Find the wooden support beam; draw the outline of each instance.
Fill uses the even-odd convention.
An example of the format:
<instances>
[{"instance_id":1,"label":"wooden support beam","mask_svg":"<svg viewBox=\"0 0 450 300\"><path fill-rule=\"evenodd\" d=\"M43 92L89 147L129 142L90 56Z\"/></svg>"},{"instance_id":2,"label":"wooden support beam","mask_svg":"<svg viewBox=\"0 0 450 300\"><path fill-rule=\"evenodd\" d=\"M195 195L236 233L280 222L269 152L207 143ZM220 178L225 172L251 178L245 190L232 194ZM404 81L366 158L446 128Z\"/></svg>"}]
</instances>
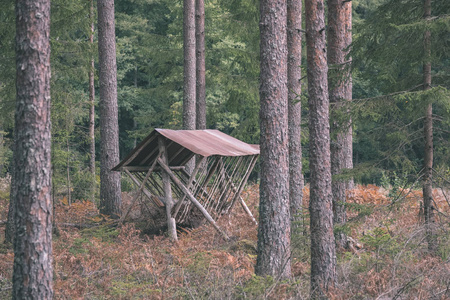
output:
<instances>
[{"instance_id":1,"label":"wooden support beam","mask_svg":"<svg viewBox=\"0 0 450 300\"><path fill-rule=\"evenodd\" d=\"M222 235L224 239L228 241L229 239L228 235L219 227L211 216L192 194L186 186L182 184L182 183L163 161L159 158L157 159L158 163L165 171L170 177L175 184L182 190L189 199L202 213L208 221L208 222L212 224L215 229Z\"/></svg>"},{"instance_id":2,"label":"wooden support beam","mask_svg":"<svg viewBox=\"0 0 450 300\"><path fill-rule=\"evenodd\" d=\"M157 135L153 136L147 141L137 149L135 151L124 163L123 165L125 166L129 163L136 158L136 157L144 147L145 147L150 143L153 141L156 136Z\"/></svg>"},{"instance_id":3,"label":"wooden support beam","mask_svg":"<svg viewBox=\"0 0 450 300\"><path fill-rule=\"evenodd\" d=\"M140 165L145 165L145 164L150 157L155 154L158 150L158 148L153 149L141 162Z\"/></svg>"},{"instance_id":4,"label":"wooden support beam","mask_svg":"<svg viewBox=\"0 0 450 300\"><path fill-rule=\"evenodd\" d=\"M237 197L239 197L240 198L240 202L244 209L249 215L256 224L257 224L257 222L253 216L251 212L240 195L247 181L249 176L255 165L258 157L259 156L255 155L252 160L248 168L244 178L241 182L241 183L239 187L235 193L235 197L233 200L234 203Z\"/></svg>"},{"instance_id":5,"label":"wooden support beam","mask_svg":"<svg viewBox=\"0 0 450 300\"><path fill-rule=\"evenodd\" d=\"M149 167L147 166L127 166L122 168L124 171L125 169L131 172L143 172L148 171ZM186 168L183 166L171 166L170 169L173 170L183 170ZM161 168L157 166L157 167L154 168L154 171L161 171Z\"/></svg>"},{"instance_id":6,"label":"wooden support beam","mask_svg":"<svg viewBox=\"0 0 450 300\"><path fill-rule=\"evenodd\" d=\"M177 239L176 225L175 218L173 218L171 213L173 206L172 191L170 181L170 176L166 172L162 172L162 177L166 208L166 214L168 229L168 234L170 239L175 242L179 239ZM157 160L163 160L168 165L168 154L166 142L164 137L160 136L158 141L159 145L160 156L158 156Z\"/></svg>"},{"instance_id":7,"label":"wooden support beam","mask_svg":"<svg viewBox=\"0 0 450 300\"><path fill-rule=\"evenodd\" d=\"M157 206L162 207L164 206L164 204L157 196L153 197L151 193L145 188L144 187L143 192L150 200L154 202ZM139 180L134 177L129 171L125 169L125 172L139 188L140 184Z\"/></svg>"},{"instance_id":8,"label":"wooden support beam","mask_svg":"<svg viewBox=\"0 0 450 300\"><path fill-rule=\"evenodd\" d=\"M239 196L239 200L241 205L244 210L251 218L253 222L257 225L258 225L258 223L254 217L252 213L241 196Z\"/></svg>"},{"instance_id":9,"label":"wooden support beam","mask_svg":"<svg viewBox=\"0 0 450 300\"><path fill-rule=\"evenodd\" d=\"M131 203L127 211L123 217L121 218L120 223L121 223L125 220L132 208L135 203L141 194L149 177L153 171L156 165L156 160L155 160L152 165L149 169L137 193L131 202Z\"/></svg>"},{"instance_id":10,"label":"wooden support beam","mask_svg":"<svg viewBox=\"0 0 450 300\"><path fill-rule=\"evenodd\" d=\"M169 165L183 150L187 149L185 148L181 146L180 145L180 149L177 150L172 156L169 161Z\"/></svg>"},{"instance_id":11,"label":"wooden support beam","mask_svg":"<svg viewBox=\"0 0 450 300\"><path fill-rule=\"evenodd\" d=\"M200 159L196 161L196 165L192 173L189 178L187 186L187 187L189 190L191 186L194 181L197 174L205 159L204 155L203 157L202 155ZM181 208L181 204L182 204L186 197L186 195L184 195L180 201L177 204L174 209L174 212L173 217L176 218L180 208Z\"/></svg>"}]
</instances>

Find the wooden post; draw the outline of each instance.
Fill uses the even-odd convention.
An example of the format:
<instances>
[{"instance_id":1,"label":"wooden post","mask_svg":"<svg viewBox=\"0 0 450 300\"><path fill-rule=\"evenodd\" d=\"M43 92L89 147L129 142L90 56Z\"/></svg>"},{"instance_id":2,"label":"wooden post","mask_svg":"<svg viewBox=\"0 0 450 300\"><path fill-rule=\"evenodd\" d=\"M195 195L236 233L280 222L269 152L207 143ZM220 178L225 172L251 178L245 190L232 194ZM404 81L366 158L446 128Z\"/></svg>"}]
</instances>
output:
<instances>
[{"instance_id":1,"label":"wooden post","mask_svg":"<svg viewBox=\"0 0 450 300\"><path fill-rule=\"evenodd\" d=\"M229 241L229 238L225 232L219 227L211 216L192 194L186 186L182 184L182 183L164 162L159 157L157 161L160 165L170 177L175 184L181 189L190 200L202 213L208 221L208 222L212 224L215 229L223 236L225 240Z\"/></svg>"},{"instance_id":2,"label":"wooden post","mask_svg":"<svg viewBox=\"0 0 450 300\"><path fill-rule=\"evenodd\" d=\"M251 218L253 222L257 225L258 225L258 223L254 217L252 213L241 196L239 196L239 200L241 205L244 210Z\"/></svg>"},{"instance_id":3,"label":"wooden post","mask_svg":"<svg viewBox=\"0 0 450 300\"><path fill-rule=\"evenodd\" d=\"M169 173L162 171L163 189L164 189L165 203L166 213L168 228L168 235L172 241L177 241L177 236L175 218L173 218L171 213L173 206L172 192L171 187ZM159 150L161 155L164 162L168 164L168 152L165 146L165 138L162 136L160 136L158 141L159 143ZM159 156L158 161L162 159Z\"/></svg>"}]
</instances>

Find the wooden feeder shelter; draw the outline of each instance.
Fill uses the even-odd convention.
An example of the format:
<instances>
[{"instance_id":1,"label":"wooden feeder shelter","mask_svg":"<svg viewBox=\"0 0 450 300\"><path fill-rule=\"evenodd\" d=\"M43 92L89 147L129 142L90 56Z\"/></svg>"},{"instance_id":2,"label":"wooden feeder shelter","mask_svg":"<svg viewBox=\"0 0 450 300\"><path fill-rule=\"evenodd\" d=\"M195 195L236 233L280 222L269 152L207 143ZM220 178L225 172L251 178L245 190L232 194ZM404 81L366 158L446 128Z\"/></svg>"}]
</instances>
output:
<instances>
[{"instance_id":1,"label":"wooden feeder shelter","mask_svg":"<svg viewBox=\"0 0 450 300\"><path fill-rule=\"evenodd\" d=\"M125 172L139 188L138 192L123 217L124 220L142 192L149 200L150 211L164 210L170 236L176 240L176 224L189 224L190 220L197 218L201 215L209 222L228 240L227 234L216 224L217 218L230 211L237 200L256 224L256 222L244 201L240 195L256 162L259 155L259 145L250 145L217 130L178 130L156 129L148 136L124 159L112 170Z\"/></svg>"}]
</instances>

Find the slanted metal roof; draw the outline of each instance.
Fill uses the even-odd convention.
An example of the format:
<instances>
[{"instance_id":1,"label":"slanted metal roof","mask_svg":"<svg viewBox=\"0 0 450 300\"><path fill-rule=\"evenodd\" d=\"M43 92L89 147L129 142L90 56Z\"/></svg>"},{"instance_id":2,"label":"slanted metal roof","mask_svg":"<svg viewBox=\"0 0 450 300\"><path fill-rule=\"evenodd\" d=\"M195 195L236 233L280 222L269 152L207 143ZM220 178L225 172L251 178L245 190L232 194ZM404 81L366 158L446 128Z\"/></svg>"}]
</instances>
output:
<instances>
[{"instance_id":1,"label":"slanted metal roof","mask_svg":"<svg viewBox=\"0 0 450 300\"><path fill-rule=\"evenodd\" d=\"M236 156L259 155L259 145L251 145L241 141L217 130L182 130L156 129L131 151L129 155L118 164L113 170L117 171L127 166L138 167L143 167L150 166L157 157L159 152L158 137L162 135L171 141L167 147L169 162L169 166L183 166L196 154L206 157L214 155L225 156Z\"/></svg>"}]
</instances>

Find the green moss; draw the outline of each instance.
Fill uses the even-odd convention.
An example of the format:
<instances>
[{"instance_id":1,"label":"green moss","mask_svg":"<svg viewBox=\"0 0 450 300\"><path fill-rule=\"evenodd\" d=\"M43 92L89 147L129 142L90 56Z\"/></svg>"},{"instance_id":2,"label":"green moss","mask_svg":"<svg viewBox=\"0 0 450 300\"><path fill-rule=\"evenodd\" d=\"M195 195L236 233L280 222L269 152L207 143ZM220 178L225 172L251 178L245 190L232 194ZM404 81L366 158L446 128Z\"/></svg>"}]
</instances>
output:
<instances>
[{"instance_id":1,"label":"green moss","mask_svg":"<svg viewBox=\"0 0 450 300\"><path fill-rule=\"evenodd\" d=\"M149 288L149 282L145 281L140 281L132 275L128 275L122 280L117 280L113 281L110 290L111 296L130 299L147 299L156 298L162 293L161 289L153 289Z\"/></svg>"},{"instance_id":2,"label":"green moss","mask_svg":"<svg viewBox=\"0 0 450 300\"><path fill-rule=\"evenodd\" d=\"M100 226L96 226L94 227L81 230L80 232L84 238L96 238L104 242L114 242L118 236L119 235L119 231L115 228L108 225L104 225Z\"/></svg>"},{"instance_id":3,"label":"green moss","mask_svg":"<svg viewBox=\"0 0 450 300\"><path fill-rule=\"evenodd\" d=\"M237 287L238 291L237 291L240 295L244 295L252 299L264 299L266 295L267 290L275 283L275 279L270 276L263 277L261 276L253 275L251 279L250 279L242 286Z\"/></svg>"},{"instance_id":4,"label":"green moss","mask_svg":"<svg viewBox=\"0 0 450 300\"><path fill-rule=\"evenodd\" d=\"M76 240L75 238L73 245L69 248L69 252L74 255L81 254L86 254L89 252L86 248L86 245L91 245L91 242L86 238L77 238Z\"/></svg>"}]
</instances>

